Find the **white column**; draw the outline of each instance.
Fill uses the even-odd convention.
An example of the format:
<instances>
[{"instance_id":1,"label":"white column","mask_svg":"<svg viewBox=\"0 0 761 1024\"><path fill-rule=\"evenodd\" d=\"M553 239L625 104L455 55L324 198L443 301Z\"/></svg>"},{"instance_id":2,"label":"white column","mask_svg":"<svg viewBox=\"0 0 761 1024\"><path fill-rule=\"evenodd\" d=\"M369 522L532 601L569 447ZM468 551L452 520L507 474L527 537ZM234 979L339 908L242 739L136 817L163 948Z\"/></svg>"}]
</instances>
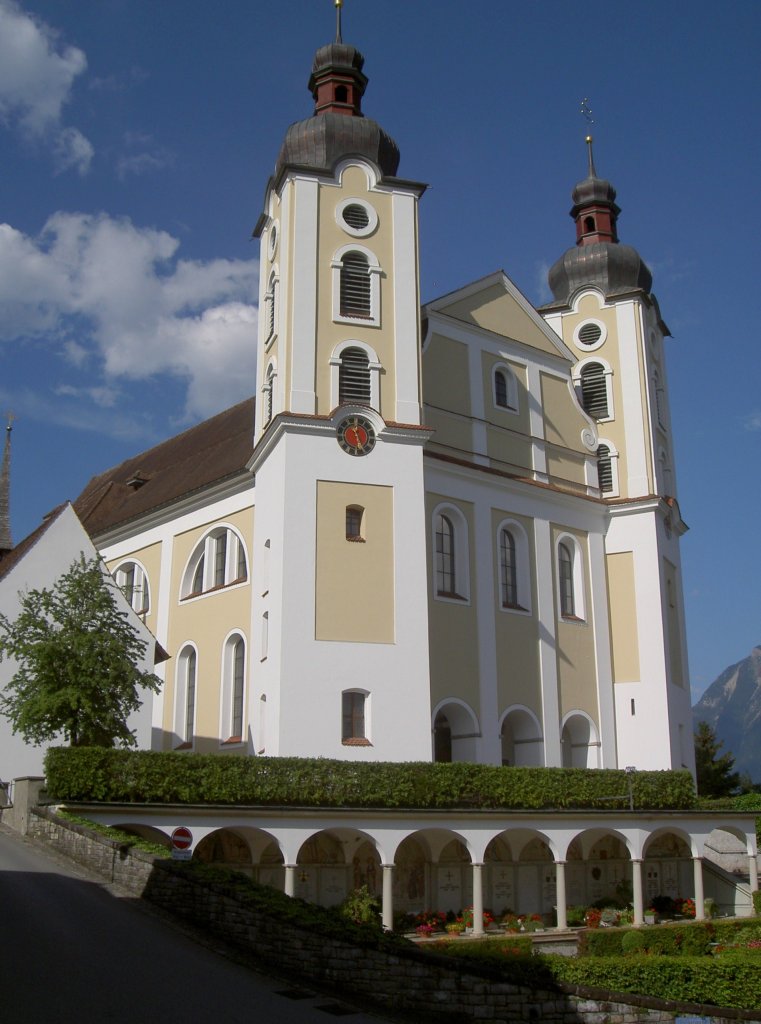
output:
<instances>
[{"instance_id":1,"label":"white column","mask_svg":"<svg viewBox=\"0 0 761 1024\"><path fill-rule=\"evenodd\" d=\"M548 521L537 518L534 525L535 539L535 553L537 569L537 617L544 625L539 641L542 711L542 726L544 738L544 765L548 767L558 767L562 765L556 643L555 580L552 561L552 536Z\"/></svg>"},{"instance_id":2,"label":"white column","mask_svg":"<svg viewBox=\"0 0 761 1024\"><path fill-rule=\"evenodd\" d=\"M557 923L557 930L567 930L567 905L566 890L565 861L556 861L555 865L556 873L556 901Z\"/></svg>"},{"instance_id":3,"label":"white column","mask_svg":"<svg viewBox=\"0 0 761 1024\"><path fill-rule=\"evenodd\" d=\"M757 858L756 854L753 853L749 855L749 876L751 893L757 891L759 887L759 882Z\"/></svg>"},{"instance_id":4,"label":"white column","mask_svg":"<svg viewBox=\"0 0 761 1024\"><path fill-rule=\"evenodd\" d=\"M393 878L394 864L382 864L382 924L385 931L393 931Z\"/></svg>"},{"instance_id":5,"label":"white column","mask_svg":"<svg viewBox=\"0 0 761 1024\"><path fill-rule=\"evenodd\" d=\"M483 935L483 876L482 871L483 867L483 863L473 863L472 867L473 877L473 935Z\"/></svg>"},{"instance_id":6,"label":"white column","mask_svg":"<svg viewBox=\"0 0 761 1024\"><path fill-rule=\"evenodd\" d=\"M295 894L295 879L296 865L285 864L285 874L284 891L287 896L293 897Z\"/></svg>"},{"instance_id":7,"label":"white column","mask_svg":"<svg viewBox=\"0 0 761 1024\"><path fill-rule=\"evenodd\" d=\"M643 885L643 877L642 872L643 862L639 859L632 859L633 908L634 912L634 926L642 926L644 922Z\"/></svg>"},{"instance_id":8,"label":"white column","mask_svg":"<svg viewBox=\"0 0 761 1024\"><path fill-rule=\"evenodd\" d=\"M696 916L696 920L703 920L705 917L704 902L704 892L702 866L702 858L696 856L693 861Z\"/></svg>"}]
</instances>

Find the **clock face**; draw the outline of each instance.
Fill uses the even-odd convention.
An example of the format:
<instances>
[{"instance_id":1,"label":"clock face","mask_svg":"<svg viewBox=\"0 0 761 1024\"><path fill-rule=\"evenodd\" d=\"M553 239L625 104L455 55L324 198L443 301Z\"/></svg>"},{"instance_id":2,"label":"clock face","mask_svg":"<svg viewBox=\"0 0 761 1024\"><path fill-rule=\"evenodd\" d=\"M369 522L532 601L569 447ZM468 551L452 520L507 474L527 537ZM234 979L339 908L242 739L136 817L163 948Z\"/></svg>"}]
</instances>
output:
<instances>
[{"instance_id":1,"label":"clock face","mask_svg":"<svg viewBox=\"0 0 761 1024\"><path fill-rule=\"evenodd\" d=\"M375 432L373 427L369 420L361 416L349 416L339 424L337 431L337 440L342 449L349 454L354 456L365 455L372 451L376 441Z\"/></svg>"}]
</instances>

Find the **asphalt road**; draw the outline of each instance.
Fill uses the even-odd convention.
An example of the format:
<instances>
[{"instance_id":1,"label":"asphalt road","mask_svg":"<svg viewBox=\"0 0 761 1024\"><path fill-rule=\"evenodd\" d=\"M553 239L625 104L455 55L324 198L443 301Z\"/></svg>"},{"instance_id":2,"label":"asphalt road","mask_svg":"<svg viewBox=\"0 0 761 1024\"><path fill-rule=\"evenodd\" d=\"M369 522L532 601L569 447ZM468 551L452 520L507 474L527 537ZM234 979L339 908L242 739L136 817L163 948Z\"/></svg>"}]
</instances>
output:
<instances>
[{"instance_id":1,"label":"asphalt road","mask_svg":"<svg viewBox=\"0 0 761 1024\"><path fill-rule=\"evenodd\" d=\"M340 1016L350 1024L378 1024L388 1019L361 1010L334 994L316 992L298 979L276 979L256 972L201 935L181 926L137 900L123 896L76 866L0 825L0 1024L153 1024L192 1024L216 1021L273 1024L325 1024Z\"/></svg>"}]
</instances>

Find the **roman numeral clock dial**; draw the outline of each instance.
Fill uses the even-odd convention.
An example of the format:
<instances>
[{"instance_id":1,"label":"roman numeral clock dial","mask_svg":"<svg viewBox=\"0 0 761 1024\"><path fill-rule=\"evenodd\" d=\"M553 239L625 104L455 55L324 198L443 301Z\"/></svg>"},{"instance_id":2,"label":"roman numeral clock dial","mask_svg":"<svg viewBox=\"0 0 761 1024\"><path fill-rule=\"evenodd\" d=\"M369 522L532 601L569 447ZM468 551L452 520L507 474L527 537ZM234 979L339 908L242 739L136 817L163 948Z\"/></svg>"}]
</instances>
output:
<instances>
[{"instance_id":1,"label":"roman numeral clock dial","mask_svg":"<svg viewBox=\"0 0 761 1024\"><path fill-rule=\"evenodd\" d=\"M340 446L347 454L354 456L368 455L373 449L376 442L375 430L369 420L361 416L350 416L341 421L337 429L337 439Z\"/></svg>"}]
</instances>

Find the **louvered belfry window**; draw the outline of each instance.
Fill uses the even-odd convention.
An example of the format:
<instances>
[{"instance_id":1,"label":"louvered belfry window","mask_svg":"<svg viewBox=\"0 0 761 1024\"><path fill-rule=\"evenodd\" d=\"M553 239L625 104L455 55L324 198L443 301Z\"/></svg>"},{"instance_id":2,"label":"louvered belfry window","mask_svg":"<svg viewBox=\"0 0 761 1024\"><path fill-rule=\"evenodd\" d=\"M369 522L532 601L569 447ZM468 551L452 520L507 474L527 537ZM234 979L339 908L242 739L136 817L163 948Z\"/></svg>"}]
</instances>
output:
<instances>
[{"instance_id":1,"label":"louvered belfry window","mask_svg":"<svg viewBox=\"0 0 761 1024\"><path fill-rule=\"evenodd\" d=\"M599 485L601 492L605 493L613 491L613 484L612 463L610 450L607 445L599 444L597 451L597 465L598 469Z\"/></svg>"},{"instance_id":2,"label":"louvered belfry window","mask_svg":"<svg viewBox=\"0 0 761 1024\"><path fill-rule=\"evenodd\" d=\"M371 286L368 260L363 254L356 252L349 252L344 255L342 262L340 274L340 316L355 318L370 318L372 314L371 305Z\"/></svg>"},{"instance_id":3,"label":"louvered belfry window","mask_svg":"<svg viewBox=\"0 0 761 1024\"><path fill-rule=\"evenodd\" d=\"M599 362L585 364L581 370L582 403L586 412L595 419L607 418L609 414L606 377L604 368Z\"/></svg>"},{"instance_id":4,"label":"louvered belfry window","mask_svg":"<svg viewBox=\"0 0 761 1024\"><path fill-rule=\"evenodd\" d=\"M369 362L367 354L363 350L356 348L346 348L341 355L341 362L339 372L339 403L354 402L369 404L371 399L371 388Z\"/></svg>"}]
</instances>

